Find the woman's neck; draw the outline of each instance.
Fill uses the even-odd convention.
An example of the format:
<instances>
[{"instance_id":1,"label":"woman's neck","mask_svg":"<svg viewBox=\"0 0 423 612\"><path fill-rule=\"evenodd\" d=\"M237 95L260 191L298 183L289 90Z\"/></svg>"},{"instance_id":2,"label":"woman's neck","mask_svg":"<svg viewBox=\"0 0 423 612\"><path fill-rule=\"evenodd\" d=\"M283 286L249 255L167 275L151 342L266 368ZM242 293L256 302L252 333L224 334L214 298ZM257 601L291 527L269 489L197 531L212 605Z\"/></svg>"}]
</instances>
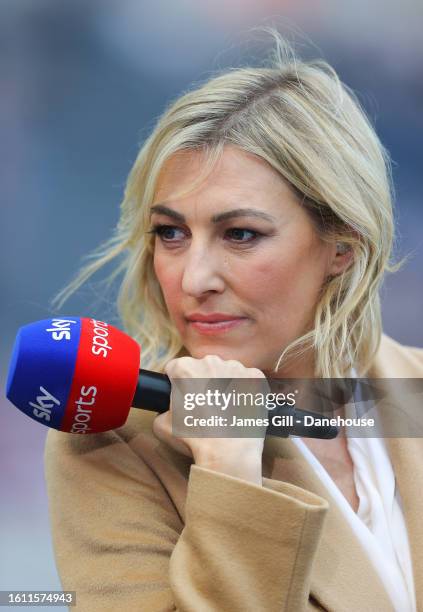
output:
<instances>
[{"instance_id":1,"label":"woman's neck","mask_svg":"<svg viewBox=\"0 0 423 612\"><path fill-rule=\"evenodd\" d=\"M276 378L280 379L284 378L289 379L308 379L315 378L315 360L313 356L306 356L301 358L293 359L288 363L276 372L272 370L262 370L268 378Z\"/></svg>"}]
</instances>

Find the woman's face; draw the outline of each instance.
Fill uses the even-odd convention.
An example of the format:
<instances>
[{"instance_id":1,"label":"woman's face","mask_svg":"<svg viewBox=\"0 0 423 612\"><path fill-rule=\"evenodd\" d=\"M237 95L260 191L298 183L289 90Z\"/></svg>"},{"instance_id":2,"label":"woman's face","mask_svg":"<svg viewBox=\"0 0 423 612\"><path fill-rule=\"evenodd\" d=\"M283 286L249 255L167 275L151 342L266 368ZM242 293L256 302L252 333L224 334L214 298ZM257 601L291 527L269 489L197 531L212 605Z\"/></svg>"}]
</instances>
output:
<instances>
[{"instance_id":1,"label":"woman's face","mask_svg":"<svg viewBox=\"0 0 423 612\"><path fill-rule=\"evenodd\" d=\"M167 161L160 175L152 208L151 223L155 230L154 268L170 315L189 354L197 359L213 353L224 359L235 359L247 366L270 372L284 348L311 327L319 292L327 276L339 272L340 262L334 246L323 242L319 237L307 213L301 206L286 182L264 160L227 145L221 159L206 180L193 192L181 196L198 176L203 161L200 153L193 151L177 153Z\"/></svg>"}]
</instances>

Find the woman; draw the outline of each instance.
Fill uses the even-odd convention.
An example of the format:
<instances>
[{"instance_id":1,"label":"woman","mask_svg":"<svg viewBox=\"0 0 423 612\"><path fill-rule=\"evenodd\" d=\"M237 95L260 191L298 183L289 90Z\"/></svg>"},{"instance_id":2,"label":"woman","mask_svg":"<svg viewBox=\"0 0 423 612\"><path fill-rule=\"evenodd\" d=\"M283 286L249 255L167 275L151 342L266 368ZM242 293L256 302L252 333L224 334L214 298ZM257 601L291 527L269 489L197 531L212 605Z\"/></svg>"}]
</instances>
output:
<instances>
[{"instance_id":1,"label":"woman","mask_svg":"<svg viewBox=\"0 0 423 612\"><path fill-rule=\"evenodd\" d=\"M423 350L404 347L382 334L378 290L390 259L393 229L388 157L354 96L324 61L300 62L276 32L276 52L269 67L230 70L181 97L169 107L142 148L129 177L116 234L97 259L80 274L67 293L111 259L124 254L120 269L125 271L119 301L123 322L143 348L143 367L166 372L170 378L251 377L422 377ZM125 427L106 434L76 437L51 430L46 445L46 470L56 559L64 588L77 591L77 610L265 611L314 609L337 610L414 610L423 608L423 535L419 523L416 491L423 482L422 442L396 439L353 446L344 436L331 441L270 438L180 438L172 435L171 411L159 416L133 410Z\"/></svg>"}]
</instances>

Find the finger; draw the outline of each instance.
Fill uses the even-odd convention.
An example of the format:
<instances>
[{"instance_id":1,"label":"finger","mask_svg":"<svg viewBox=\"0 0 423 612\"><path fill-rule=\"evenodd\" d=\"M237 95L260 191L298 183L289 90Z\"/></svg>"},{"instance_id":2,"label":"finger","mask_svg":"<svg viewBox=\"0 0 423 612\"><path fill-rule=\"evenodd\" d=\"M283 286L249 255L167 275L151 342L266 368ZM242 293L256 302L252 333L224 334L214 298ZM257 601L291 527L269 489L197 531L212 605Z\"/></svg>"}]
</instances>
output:
<instances>
[{"instance_id":1,"label":"finger","mask_svg":"<svg viewBox=\"0 0 423 612\"><path fill-rule=\"evenodd\" d=\"M185 357L176 358L171 360L165 365L164 370L166 374L170 377L177 376L175 377L180 377L184 375L189 375L189 369L195 361L192 357L184 356Z\"/></svg>"},{"instance_id":2,"label":"finger","mask_svg":"<svg viewBox=\"0 0 423 612\"><path fill-rule=\"evenodd\" d=\"M171 411L164 412L156 417L153 422L153 432L156 436L159 439L178 452L188 457L192 457L192 452L185 442L173 435L172 426Z\"/></svg>"}]
</instances>

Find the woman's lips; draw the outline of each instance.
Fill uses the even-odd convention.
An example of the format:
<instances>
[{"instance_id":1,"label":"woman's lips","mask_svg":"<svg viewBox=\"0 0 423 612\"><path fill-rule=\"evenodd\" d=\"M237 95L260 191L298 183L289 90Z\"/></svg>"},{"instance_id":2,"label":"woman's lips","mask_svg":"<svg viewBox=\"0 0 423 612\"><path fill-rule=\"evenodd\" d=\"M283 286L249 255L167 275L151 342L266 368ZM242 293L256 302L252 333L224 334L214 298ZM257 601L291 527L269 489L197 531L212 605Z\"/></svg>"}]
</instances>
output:
<instances>
[{"instance_id":1,"label":"woman's lips","mask_svg":"<svg viewBox=\"0 0 423 612\"><path fill-rule=\"evenodd\" d=\"M197 331L202 334L207 335L212 335L222 333L239 326L245 322L248 319L244 317L243 318L239 318L220 321L209 322L201 321L194 321L188 320L189 325Z\"/></svg>"}]
</instances>

